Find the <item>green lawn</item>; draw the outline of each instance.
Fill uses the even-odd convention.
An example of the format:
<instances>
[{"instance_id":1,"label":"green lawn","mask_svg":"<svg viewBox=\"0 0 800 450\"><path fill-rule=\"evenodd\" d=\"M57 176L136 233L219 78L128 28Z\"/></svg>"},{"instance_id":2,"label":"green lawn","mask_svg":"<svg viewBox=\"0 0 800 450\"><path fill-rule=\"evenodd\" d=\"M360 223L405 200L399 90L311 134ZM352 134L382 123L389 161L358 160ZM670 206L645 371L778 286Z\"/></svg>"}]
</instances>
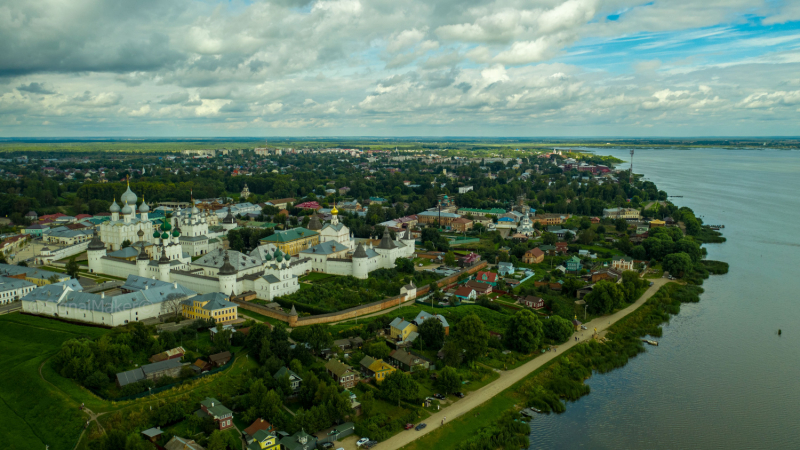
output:
<instances>
[{"instance_id":1,"label":"green lawn","mask_svg":"<svg viewBox=\"0 0 800 450\"><path fill-rule=\"evenodd\" d=\"M336 276L336 275L317 272L312 272L299 278L299 281L302 282L306 281L311 282L322 280Z\"/></svg>"},{"instance_id":2,"label":"green lawn","mask_svg":"<svg viewBox=\"0 0 800 450\"><path fill-rule=\"evenodd\" d=\"M251 318L255 319L272 324L272 325L276 325L280 324L287 325L285 322L247 310L240 308L238 310L238 314L247 318Z\"/></svg>"},{"instance_id":3,"label":"green lawn","mask_svg":"<svg viewBox=\"0 0 800 450\"><path fill-rule=\"evenodd\" d=\"M57 352L63 342L78 337L97 337L107 332L106 329L69 324L49 319L15 313L0 316L0 348L3 348L4 366L0 379L0 419L3 423L3 448L10 449L44 448L48 444L52 450L73 449L81 432L86 416L78 411L80 403L55 385L45 382L39 375L39 366Z\"/></svg>"}]
</instances>

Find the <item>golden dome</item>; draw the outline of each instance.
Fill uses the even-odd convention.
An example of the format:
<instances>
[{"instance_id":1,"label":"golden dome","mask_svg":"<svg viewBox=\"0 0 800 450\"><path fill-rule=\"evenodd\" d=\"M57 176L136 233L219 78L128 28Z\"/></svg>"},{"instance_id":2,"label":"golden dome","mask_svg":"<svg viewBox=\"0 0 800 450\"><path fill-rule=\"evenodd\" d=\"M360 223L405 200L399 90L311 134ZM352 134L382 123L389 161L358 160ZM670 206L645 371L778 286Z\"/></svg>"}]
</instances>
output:
<instances>
[{"instance_id":1,"label":"golden dome","mask_svg":"<svg viewBox=\"0 0 800 450\"><path fill-rule=\"evenodd\" d=\"M338 210L336 208L335 203L331 211L331 214L336 215L338 214Z\"/></svg>"}]
</instances>

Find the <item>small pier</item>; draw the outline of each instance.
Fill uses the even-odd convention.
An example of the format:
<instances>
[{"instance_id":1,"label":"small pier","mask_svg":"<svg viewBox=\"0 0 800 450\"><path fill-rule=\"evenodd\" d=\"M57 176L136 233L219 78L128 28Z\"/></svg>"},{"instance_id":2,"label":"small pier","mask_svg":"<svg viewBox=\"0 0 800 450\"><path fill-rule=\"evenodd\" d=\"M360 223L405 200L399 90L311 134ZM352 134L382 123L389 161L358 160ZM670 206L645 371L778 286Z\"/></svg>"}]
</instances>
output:
<instances>
[{"instance_id":1,"label":"small pier","mask_svg":"<svg viewBox=\"0 0 800 450\"><path fill-rule=\"evenodd\" d=\"M648 344L653 346L657 346L659 345L657 341L653 340L646 339L642 339L642 342L644 342Z\"/></svg>"}]
</instances>

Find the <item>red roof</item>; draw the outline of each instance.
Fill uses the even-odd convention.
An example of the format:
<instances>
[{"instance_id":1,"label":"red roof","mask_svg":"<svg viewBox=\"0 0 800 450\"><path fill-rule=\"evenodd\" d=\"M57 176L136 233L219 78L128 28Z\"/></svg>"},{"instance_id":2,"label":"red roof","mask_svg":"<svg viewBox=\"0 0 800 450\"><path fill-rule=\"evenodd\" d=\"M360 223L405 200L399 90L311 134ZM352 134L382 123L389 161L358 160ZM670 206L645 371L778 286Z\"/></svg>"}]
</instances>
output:
<instances>
[{"instance_id":1,"label":"red roof","mask_svg":"<svg viewBox=\"0 0 800 450\"><path fill-rule=\"evenodd\" d=\"M52 220L65 216L65 214L61 213L56 213L54 214L41 216L39 217L39 221Z\"/></svg>"},{"instance_id":2,"label":"red roof","mask_svg":"<svg viewBox=\"0 0 800 450\"><path fill-rule=\"evenodd\" d=\"M544 255L544 253L541 249L537 248L534 248L527 251L526 254L529 254L537 258Z\"/></svg>"},{"instance_id":3,"label":"red roof","mask_svg":"<svg viewBox=\"0 0 800 450\"><path fill-rule=\"evenodd\" d=\"M465 298L469 297L474 290L470 287L466 286L462 286L455 291L455 295L459 297L463 297Z\"/></svg>"},{"instance_id":4,"label":"red roof","mask_svg":"<svg viewBox=\"0 0 800 450\"><path fill-rule=\"evenodd\" d=\"M265 431L272 431L273 426L267 421L263 419L259 418L254 421L249 427L245 428L244 433L245 433L252 437L255 433L262 430Z\"/></svg>"},{"instance_id":5,"label":"red roof","mask_svg":"<svg viewBox=\"0 0 800 450\"><path fill-rule=\"evenodd\" d=\"M321 207L317 201L307 201L309 202L304 202L294 206L298 207L296 208L307 209L312 209L317 210L321 208Z\"/></svg>"},{"instance_id":6,"label":"red roof","mask_svg":"<svg viewBox=\"0 0 800 450\"><path fill-rule=\"evenodd\" d=\"M77 219L91 218L92 216L88 214L79 214L74 217Z\"/></svg>"},{"instance_id":7,"label":"red roof","mask_svg":"<svg viewBox=\"0 0 800 450\"><path fill-rule=\"evenodd\" d=\"M476 277L476 281L483 282L493 283L497 281L497 273L487 272L478 272L477 276Z\"/></svg>"}]
</instances>

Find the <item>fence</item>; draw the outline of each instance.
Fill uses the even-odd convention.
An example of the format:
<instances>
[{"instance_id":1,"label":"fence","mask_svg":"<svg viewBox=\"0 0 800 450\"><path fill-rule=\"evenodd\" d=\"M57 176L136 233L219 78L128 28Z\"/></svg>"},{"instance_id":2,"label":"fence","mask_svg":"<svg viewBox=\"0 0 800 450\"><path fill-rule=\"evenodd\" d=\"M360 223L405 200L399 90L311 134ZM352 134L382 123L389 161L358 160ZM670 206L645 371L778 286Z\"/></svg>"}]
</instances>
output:
<instances>
[{"instance_id":1,"label":"fence","mask_svg":"<svg viewBox=\"0 0 800 450\"><path fill-rule=\"evenodd\" d=\"M108 400L118 402L138 399L165 391L181 385L185 383L194 381L220 372L232 366L235 360L234 355L232 355L230 361L224 365L219 367L192 377L182 381L151 389L140 393L127 396L113 398L106 395L99 391L92 389L88 389L99 397Z\"/></svg>"}]
</instances>

